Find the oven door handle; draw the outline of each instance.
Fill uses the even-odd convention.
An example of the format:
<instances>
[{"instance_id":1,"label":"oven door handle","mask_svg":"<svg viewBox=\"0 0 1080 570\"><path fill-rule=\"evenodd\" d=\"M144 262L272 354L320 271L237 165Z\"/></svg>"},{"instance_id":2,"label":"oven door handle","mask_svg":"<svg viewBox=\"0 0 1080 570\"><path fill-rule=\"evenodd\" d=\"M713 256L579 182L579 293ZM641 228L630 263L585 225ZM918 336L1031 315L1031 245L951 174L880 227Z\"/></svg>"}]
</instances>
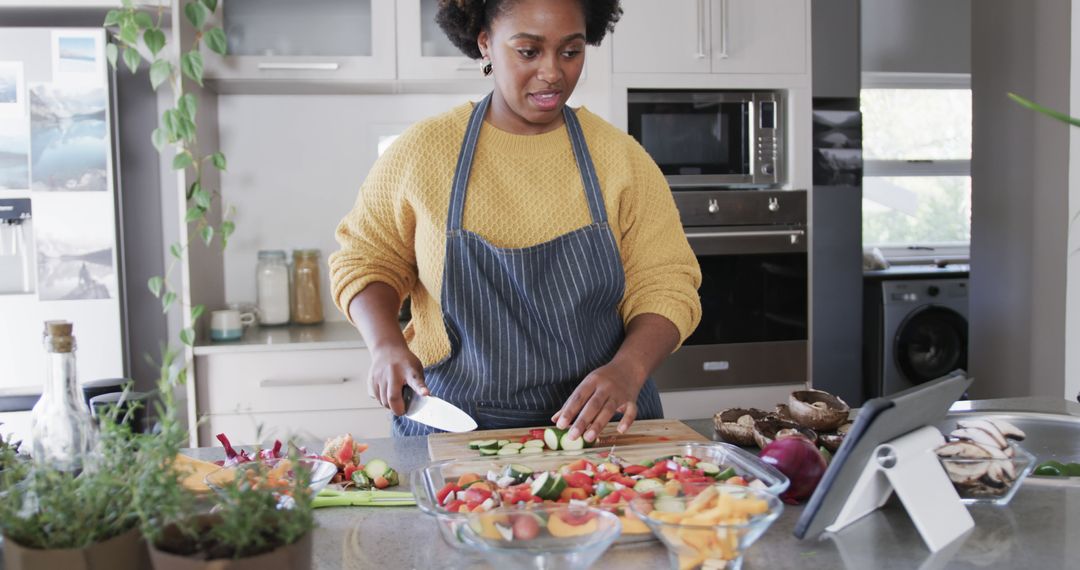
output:
<instances>
[{"instance_id":1,"label":"oven door handle","mask_svg":"<svg viewBox=\"0 0 1080 570\"><path fill-rule=\"evenodd\" d=\"M736 231L714 232L686 232L687 239L723 238L768 237L789 236L796 241L800 238L806 235L805 230L778 230L774 231Z\"/></svg>"}]
</instances>

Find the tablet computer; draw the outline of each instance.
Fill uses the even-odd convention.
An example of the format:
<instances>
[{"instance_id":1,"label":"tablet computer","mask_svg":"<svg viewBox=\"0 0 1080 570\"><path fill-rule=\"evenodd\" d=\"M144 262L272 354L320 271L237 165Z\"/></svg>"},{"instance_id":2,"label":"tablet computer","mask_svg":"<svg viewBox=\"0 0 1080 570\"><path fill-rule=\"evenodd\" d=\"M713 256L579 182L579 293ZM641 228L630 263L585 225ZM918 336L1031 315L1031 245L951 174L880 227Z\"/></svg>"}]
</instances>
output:
<instances>
[{"instance_id":1,"label":"tablet computer","mask_svg":"<svg viewBox=\"0 0 1080 570\"><path fill-rule=\"evenodd\" d=\"M817 536L834 522L851 494L852 490L877 446L927 425L931 425L941 420L950 407L965 391L972 381L963 370L957 370L946 376L889 396L868 400L861 408L843 443L836 453L796 524L794 534L798 538Z\"/></svg>"}]
</instances>

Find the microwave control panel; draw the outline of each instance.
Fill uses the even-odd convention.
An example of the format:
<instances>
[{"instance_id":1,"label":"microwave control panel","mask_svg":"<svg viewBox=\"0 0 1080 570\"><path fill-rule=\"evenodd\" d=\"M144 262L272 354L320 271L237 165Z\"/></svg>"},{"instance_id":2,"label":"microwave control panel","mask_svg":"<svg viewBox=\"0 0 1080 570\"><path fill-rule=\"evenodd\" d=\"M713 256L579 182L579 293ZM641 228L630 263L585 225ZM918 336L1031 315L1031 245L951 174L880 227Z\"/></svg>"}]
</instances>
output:
<instances>
[{"instance_id":1,"label":"microwave control panel","mask_svg":"<svg viewBox=\"0 0 1080 570\"><path fill-rule=\"evenodd\" d=\"M779 180L779 174L776 170L780 152L777 133L778 117L777 101L771 100L757 100L757 119L755 159L757 174L766 177L773 177L774 182Z\"/></svg>"}]
</instances>

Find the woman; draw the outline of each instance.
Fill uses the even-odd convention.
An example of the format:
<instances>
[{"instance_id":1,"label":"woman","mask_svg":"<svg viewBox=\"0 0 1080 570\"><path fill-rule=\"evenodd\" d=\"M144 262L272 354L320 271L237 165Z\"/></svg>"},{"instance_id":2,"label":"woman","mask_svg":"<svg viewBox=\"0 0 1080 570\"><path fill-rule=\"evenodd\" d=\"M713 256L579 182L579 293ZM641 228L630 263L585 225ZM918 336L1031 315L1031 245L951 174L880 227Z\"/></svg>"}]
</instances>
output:
<instances>
[{"instance_id":1,"label":"woman","mask_svg":"<svg viewBox=\"0 0 1080 570\"><path fill-rule=\"evenodd\" d=\"M620 433L638 418L662 418L659 396L648 374L693 331L700 317L700 270L687 243L670 192L659 169L633 139L586 110L566 107L583 69L585 44L598 45L622 13L617 0L442 0L436 19L453 43L470 57L483 59L484 73L494 75L495 90L478 104L466 104L409 128L375 164L361 188L355 207L340 224L336 236L342 248L330 258L333 297L361 333L372 355L370 385L373 397L393 412L396 435L421 435L434 430L403 417L402 389L406 384L421 395L437 395L470 413L482 429L555 424L592 442L606 423L621 413ZM412 320L402 333L396 314L406 295L411 298Z\"/></svg>"}]
</instances>

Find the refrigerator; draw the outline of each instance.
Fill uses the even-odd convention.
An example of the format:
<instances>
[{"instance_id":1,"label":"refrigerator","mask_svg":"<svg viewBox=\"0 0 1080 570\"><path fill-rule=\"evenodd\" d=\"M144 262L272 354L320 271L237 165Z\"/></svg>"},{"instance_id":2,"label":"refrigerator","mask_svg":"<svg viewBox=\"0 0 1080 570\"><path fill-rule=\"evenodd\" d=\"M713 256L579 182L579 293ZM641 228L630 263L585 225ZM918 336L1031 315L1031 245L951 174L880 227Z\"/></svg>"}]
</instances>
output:
<instances>
[{"instance_id":1,"label":"refrigerator","mask_svg":"<svg viewBox=\"0 0 1080 570\"><path fill-rule=\"evenodd\" d=\"M124 376L126 364L121 260L122 248L114 151L113 80L105 55L106 37L102 28L0 28L0 395L40 391L45 378L45 354L42 341L43 321L55 319L71 320L74 327L79 382Z\"/></svg>"}]
</instances>

